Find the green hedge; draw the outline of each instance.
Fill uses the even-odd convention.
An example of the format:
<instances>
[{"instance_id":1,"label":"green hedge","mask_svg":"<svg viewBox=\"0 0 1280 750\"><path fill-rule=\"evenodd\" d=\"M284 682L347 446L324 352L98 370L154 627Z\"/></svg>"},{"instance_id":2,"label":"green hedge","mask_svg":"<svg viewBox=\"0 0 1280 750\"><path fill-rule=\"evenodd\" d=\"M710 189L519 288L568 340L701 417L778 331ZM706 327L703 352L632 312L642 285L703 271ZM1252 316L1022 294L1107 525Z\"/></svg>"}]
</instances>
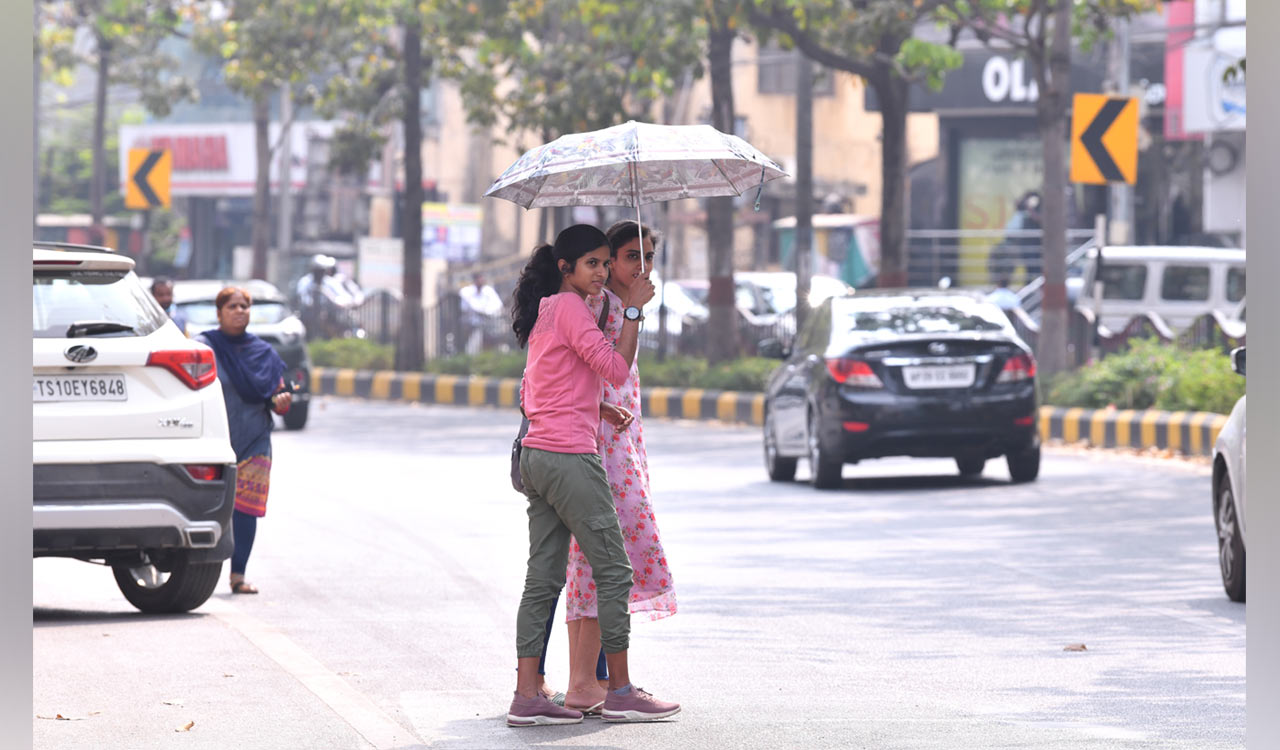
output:
<instances>
[{"instance_id":1,"label":"green hedge","mask_svg":"<svg viewBox=\"0 0 1280 750\"><path fill-rule=\"evenodd\" d=\"M1046 400L1048 404L1065 407L1103 408L1113 405L1122 409L1147 409L1204 411L1228 414L1245 390L1245 379L1232 371L1229 356L1217 350L1189 351L1154 339L1133 342L1126 352L1112 355L1074 372L1061 374L1050 383Z\"/></svg>"},{"instance_id":2,"label":"green hedge","mask_svg":"<svg viewBox=\"0 0 1280 750\"><path fill-rule=\"evenodd\" d=\"M390 345L384 345L365 339L348 338L312 341L308 346L312 361L315 366L364 370L386 370L392 368L394 361L394 348Z\"/></svg>"},{"instance_id":3,"label":"green hedge","mask_svg":"<svg viewBox=\"0 0 1280 750\"><path fill-rule=\"evenodd\" d=\"M670 356L660 363L654 354L642 353L640 360L641 383L646 387L698 388L721 390L762 391L768 376L779 363L775 360L760 358L745 358L710 367L704 359L685 356ZM425 368L429 373L514 378L521 377L526 359L524 351L486 352L474 355L462 355L432 360Z\"/></svg>"}]
</instances>

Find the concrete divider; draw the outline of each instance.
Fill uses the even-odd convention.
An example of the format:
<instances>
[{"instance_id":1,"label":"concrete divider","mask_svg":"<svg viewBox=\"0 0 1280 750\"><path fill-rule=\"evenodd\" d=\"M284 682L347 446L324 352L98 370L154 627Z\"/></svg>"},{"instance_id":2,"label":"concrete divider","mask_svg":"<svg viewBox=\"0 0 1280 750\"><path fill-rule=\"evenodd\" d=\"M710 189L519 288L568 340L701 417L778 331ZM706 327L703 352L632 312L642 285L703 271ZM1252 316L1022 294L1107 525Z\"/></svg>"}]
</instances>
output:
<instances>
[{"instance_id":1,"label":"concrete divider","mask_svg":"<svg viewBox=\"0 0 1280 750\"><path fill-rule=\"evenodd\" d=\"M1227 418L1220 414L1201 412L1176 412L1044 407L1039 410L1039 430L1043 440L1058 439L1068 443L1084 442L1101 448L1166 449L1190 455L1212 455L1213 446ZM312 370L312 394L449 405L489 406L516 409L520 383L518 379L323 368L317 367ZM721 421L762 426L765 399L761 393L655 387L642 389L641 404L643 416Z\"/></svg>"}]
</instances>

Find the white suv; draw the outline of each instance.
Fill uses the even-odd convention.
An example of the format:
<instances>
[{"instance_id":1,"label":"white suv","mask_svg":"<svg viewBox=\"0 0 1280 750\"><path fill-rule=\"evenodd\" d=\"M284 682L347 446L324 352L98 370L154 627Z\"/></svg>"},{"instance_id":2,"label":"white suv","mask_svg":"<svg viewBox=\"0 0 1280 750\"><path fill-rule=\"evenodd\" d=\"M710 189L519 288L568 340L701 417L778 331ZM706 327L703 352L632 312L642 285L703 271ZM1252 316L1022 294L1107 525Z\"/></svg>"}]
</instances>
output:
<instances>
[{"instance_id":1,"label":"white suv","mask_svg":"<svg viewBox=\"0 0 1280 750\"><path fill-rule=\"evenodd\" d=\"M1220 571L1225 591L1232 601L1244 602L1246 598L1246 497L1245 493L1246 459L1246 397L1241 397L1235 405L1215 444L1213 476L1213 509L1218 538ZM1242 376L1246 376L1246 349L1242 347L1231 351L1232 368Z\"/></svg>"},{"instance_id":2,"label":"white suv","mask_svg":"<svg viewBox=\"0 0 1280 750\"><path fill-rule=\"evenodd\" d=\"M234 499L236 468L213 351L180 333L133 273L133 261L104 248L34 243L33 252L33 554L106 562L126 599L143 612L186 612L207 601L233 548L230 524Z\"/></svg>"}]
</instances>

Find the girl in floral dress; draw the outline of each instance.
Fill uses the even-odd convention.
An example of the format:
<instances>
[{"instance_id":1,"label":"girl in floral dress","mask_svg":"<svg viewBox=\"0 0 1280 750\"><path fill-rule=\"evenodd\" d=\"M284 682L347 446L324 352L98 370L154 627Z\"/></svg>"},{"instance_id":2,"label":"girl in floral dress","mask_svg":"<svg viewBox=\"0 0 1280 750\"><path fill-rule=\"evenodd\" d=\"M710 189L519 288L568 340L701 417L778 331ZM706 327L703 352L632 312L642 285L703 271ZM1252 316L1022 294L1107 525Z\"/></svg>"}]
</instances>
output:
<instances>
[{"instance_id":1,"label":"girl in floral dress","mask_svg":"<svg viewBox=\"0 0 1280 750\"><path fill-rule=\"evenodd\" d=\"M637 366L633 362L628 379L620 389L605 383L598 446L610 485L626 550L634 572L628 611L647 619L655 620L675 614L677 608L672 576L660 539L650 495L647 458L640 412L640 386ZM581 709L591 709L605 698L605 689L598 680L608 679L601 660L599 623L591 568L574 538L570 543L566 593L566 610L570 647L570 680L564 705ZM654 255L655 239L648 227L644 227L644 257L642 262L638 226L634 221L622 221L612 226L607 233L613 257L609 283L600 296L587 298L592 314L598 317L604 304L611 306L604 333L607 340L615 341L620 334L631 283L638 278L648 278Z\"/></svg>"}]
</instances>

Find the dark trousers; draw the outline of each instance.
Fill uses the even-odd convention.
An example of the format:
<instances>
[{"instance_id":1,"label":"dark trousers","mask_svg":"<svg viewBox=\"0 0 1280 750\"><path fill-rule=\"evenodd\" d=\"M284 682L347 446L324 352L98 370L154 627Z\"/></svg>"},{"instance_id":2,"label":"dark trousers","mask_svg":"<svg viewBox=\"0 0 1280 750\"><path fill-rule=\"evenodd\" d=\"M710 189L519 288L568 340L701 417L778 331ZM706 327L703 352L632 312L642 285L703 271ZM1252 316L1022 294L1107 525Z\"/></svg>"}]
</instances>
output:
<instances>
[{"instance_id":1,"label":"dark trousers","mask_svg":"<svg viewBox=\"0 0 1280 750\"><path fill-rule=\"evenodd\" d=\"M234 549L231 561L231 573L244 575L254 541L258 517L235 509L233 513L232 528L234 543Z\"/></svg>"}]
</instances>

